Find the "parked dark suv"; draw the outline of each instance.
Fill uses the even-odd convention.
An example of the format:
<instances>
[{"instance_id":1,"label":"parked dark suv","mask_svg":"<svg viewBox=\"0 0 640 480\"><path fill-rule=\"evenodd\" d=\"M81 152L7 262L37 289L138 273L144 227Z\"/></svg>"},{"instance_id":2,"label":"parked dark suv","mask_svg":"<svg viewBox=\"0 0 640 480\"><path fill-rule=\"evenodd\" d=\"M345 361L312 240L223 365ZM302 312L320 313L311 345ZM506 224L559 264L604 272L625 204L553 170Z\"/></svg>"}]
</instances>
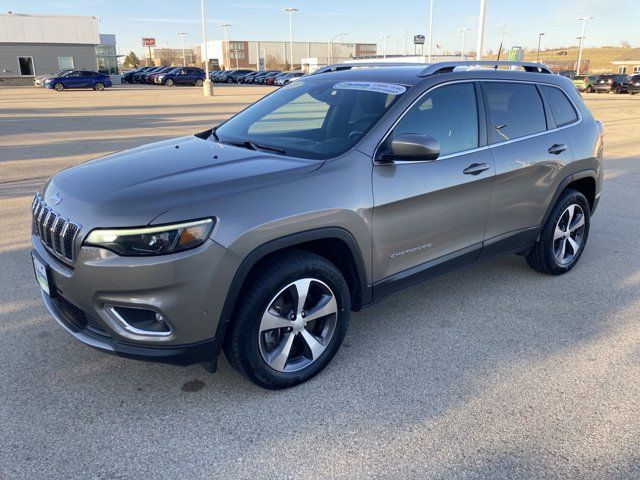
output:
<instances>
[{"instance_id":1,"label":"parked dark suv","mask_svg":"<svg viewBox=\"0 0 640 480\"><path fill-rule=\"evenodd\" d=\"M193 135L155 143L87 162L54 175L33 199L33 264L44 302L55 319L75 338L100 350L124 356L185 365L200 362L212 372L221 349L235 368L263 388L284 388L303 382L320 372L336 353L346 333L350 314L389 294L448 271L506 253L521 254L535 271L558 276L571 270L579 262L588 238L591 218L601 194L604 133L569 80L536 63L498 62L498 66L521 67L526 71L492 69L496 62L453 62L428 65L387 66L344 63L300 79L267 96L215 128Z\"/></svg>"},{"instance_id":2,"label":"parked dark suv","mask_svg":"<svg viewBox=\"0 0 640 480\"><path fill-rule=\"evenodd\" d=\"M635 74L631 76L629 80L628 79L627 87L629 94L634 95L640 92L640 72L639 74Z\"/></svg>"},{"instance_id":3,"label":"parked dark suv","mask_svg":"<svg viewBox=\"0 0 640 480\"><path fill-rule=\"evenodd\" d=\"M628 92L628 85L629 77L625 74L610 75L601 75L593 85L594 91L597 93L610 93L608 92L619 94Z\"/></svg>"}]
</instances>

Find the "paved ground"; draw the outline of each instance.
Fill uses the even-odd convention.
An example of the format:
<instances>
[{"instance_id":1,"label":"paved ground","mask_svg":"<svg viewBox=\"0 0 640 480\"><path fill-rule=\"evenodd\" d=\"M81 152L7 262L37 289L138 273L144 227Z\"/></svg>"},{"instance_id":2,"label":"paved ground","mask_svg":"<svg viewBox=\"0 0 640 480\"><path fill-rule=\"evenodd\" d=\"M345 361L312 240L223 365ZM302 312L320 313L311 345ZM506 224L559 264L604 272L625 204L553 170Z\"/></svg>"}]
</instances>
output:
<instances>
[{"instance_id":1,"label":"paved ground","mask_svg":"<svg viewBox=\"0 0 640 480\"><path fill-rule=\"evenodd\" d=\"M607 126L606 184L583 259L570 274L555 279L532 272L520 257L509 256L448 275L396 295L355 315L343 348L325 372L307 384L285 392L262 391L238 376L224 360L214 376L197 367L182 368L122 360L80 345L53 322L41 304L28 257L29 207L32 193L46 176L64 167L111 151L201 130L235 112L267 90L221 88L218 96L204 101L197 89L146 89L64 93L18 88L0 90L0 299L0 479L239 478L431 478L502 479L530 478L619 479L640 478L640 229L640 138L637 127L640 116L640 96L589 95L587 104Z\"/></svg>"}]
</instances>

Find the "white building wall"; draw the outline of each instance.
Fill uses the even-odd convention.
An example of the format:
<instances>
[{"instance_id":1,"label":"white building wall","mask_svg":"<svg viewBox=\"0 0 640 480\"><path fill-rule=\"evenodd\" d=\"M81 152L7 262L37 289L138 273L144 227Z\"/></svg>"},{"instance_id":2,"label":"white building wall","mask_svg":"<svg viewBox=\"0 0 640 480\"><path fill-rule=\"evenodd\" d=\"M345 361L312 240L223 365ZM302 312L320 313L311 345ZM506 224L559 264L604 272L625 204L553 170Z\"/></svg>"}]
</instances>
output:
<instances>
[{"instance_id":1,"label":"white building wall","mask_svg":"<svg viewBox=\"0 0 640 480\"><path fill-rule=\"evenodd\" d=\"M96 45L100 43L97 17L38 15L10 14L1 14L0 19L0 43L6 43L19 44L24 43L77 44L85 44Z\"/></svg>"}]
</instances>

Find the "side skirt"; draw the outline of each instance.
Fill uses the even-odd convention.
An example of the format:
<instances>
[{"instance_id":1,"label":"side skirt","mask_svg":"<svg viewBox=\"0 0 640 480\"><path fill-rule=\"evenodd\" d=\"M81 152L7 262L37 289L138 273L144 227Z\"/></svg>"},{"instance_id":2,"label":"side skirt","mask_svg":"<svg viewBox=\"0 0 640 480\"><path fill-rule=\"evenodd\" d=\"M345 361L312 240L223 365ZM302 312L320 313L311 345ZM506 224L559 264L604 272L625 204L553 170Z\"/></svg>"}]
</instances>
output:
<instances>
[{"instance_id":1,"label":"side skirt","mask_svg":"<svg viewBox=\"0 0 640 480\"><path fill-rule=\"evenodd\" d=\"M367 306L377 302L391 293L407 288L452 271L482 261L506 254L515 253L523 253L533 246L539 233L540 226L502 235L486 241L452 253L409 269L397 273L375 283L371 286L372 292L372 301Z\"/></svg>"}]
</instances>

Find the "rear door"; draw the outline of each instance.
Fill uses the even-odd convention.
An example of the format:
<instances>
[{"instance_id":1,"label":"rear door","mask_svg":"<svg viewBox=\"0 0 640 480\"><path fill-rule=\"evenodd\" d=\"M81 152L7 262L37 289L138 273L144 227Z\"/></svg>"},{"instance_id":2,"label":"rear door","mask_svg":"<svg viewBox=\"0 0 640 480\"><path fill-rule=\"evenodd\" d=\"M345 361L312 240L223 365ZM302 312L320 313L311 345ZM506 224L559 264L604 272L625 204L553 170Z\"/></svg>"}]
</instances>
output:
<instances>
[{"instance_id":1,"label":"rear door","mask_svg":"<svg viewBox=\"0 0 640 480\"><path fill-rule=\"evenodd\" d=\"M436 161L404 162L400 159L392 164L376 164L373 170L374 211L373 215L374 279L381 280L396 274L403 276L410 269L424 270L430 261L449 257L473 261L480 249L489 207L494 171L491 155L485 145L484 125L479 110L477 86L472 81L439 86L429 91L408 110L395 126L383 146L395 136L405 133L414 133L430 135L440 142L441 155Z\"/></svg>"},{"instance_id":2,"label":"rear door","mask_svg":"<svg viewBox=\"0 0 640 480\"><path fill-rule=\"evenodd\" d=\"M485 240L490 244L498 241L513 242L512 248L520 247L517 243L528 244L537 234L537 228L540 224L563 167L572 160L572 154L563 129L557 127L555 120L545 106L542 89L532 83L501 81L481 82L487 116L487 129L491 152L495 162L496 172L486 230ZM557 124L563 127L575 121L578 115L574 113L568 121L564 116ZM567 98L557 87L550 86L555 101L555 92Z\"/></svg>"}]
</instances>

